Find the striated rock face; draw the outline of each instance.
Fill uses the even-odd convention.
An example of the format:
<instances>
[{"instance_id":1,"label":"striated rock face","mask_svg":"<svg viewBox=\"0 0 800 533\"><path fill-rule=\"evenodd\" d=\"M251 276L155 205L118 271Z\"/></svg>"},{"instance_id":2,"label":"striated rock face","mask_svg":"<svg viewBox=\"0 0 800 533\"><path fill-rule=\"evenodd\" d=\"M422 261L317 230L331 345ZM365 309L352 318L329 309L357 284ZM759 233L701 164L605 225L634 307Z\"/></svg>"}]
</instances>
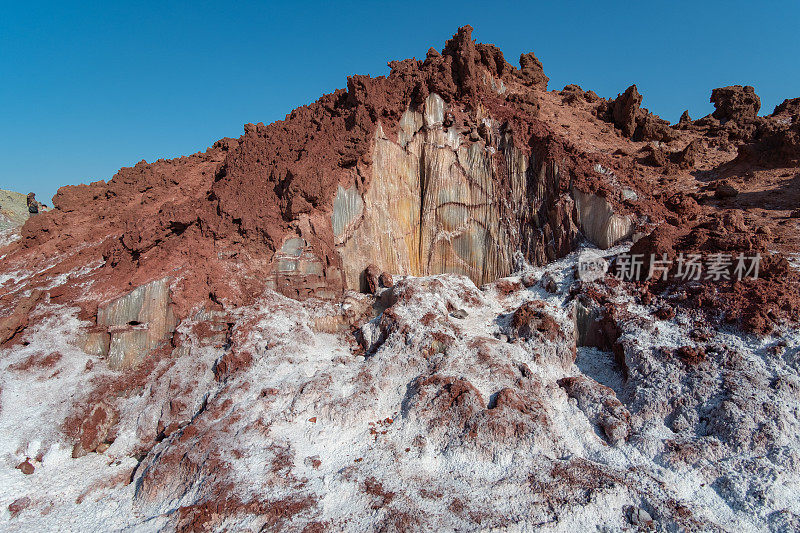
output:
<instances>
[{"instance_id":1,"label":"striated rock face","mask_svg":"<svg viewBox=\"0 0 800 533\"><path fill-rule=\"evenodd\" d=\"M176 325L169 294L169 278L164 278L137 288L125 296L98 308L97 327L105 331L94 332L86 336L84 345L87 352L107 356L109 366L113 369L122 369L134 367L141 363L150 351L169 338Z\"/></svg>"},{"instance_id":2,"label":"striated rock face","mask_svg":"<svg viewBox=\"0 0 800 533\"><path fill-rule=\"evenodd\" d=\"M343 260L346 286L359 288L359 276L367 265L374 264L384 271L409 275L422 275L452 272L466 275L479 284L507 275L513 268L513 255L518 250L525 249L527 259L536 264L561 255L572 248L576 232L571 215L572 199L564 193L557 165L553 162L531 158L514 145L512 135L504 131L488 116L478 116L486 138L474 143L454 125L445 126L446 116L452 111L438 94L430 93L421 111L407 110L400 121L396 141L390 140L379 127L374 140L372 182L362 201L356 189L339 188L334 203L332 222L339 252Z\"/></svg>"},{"instance_id":3,"label":"striated rock face","mask_svg":"<svg viewBox=\"0 0 800 533\"><path fill-rule=\"evenodd\" d=\"M630 237L633 229L633 223L630 217L617 214L610 203L605 198L592 194L584 193L578 190L573 190L578 223L581 230L586 237L603 249L609 248L623 239Z\"/></svg>"},{"instance_id":4,"label":"striated rock face","mask_svg":"<svg viewBox=\"0 0 800 533\"><path fill-rule=\"evenodd\" d=\"M601 310L597 304L588 298L580 297L575 299L573 306L573 318L575 325L574 330L576 347L585 347L589 346L598 347L603 347L603 340L600 323L601 315Z\"/></svg>"},{"instance_id":5,"label":"striated rock face","mask_svg":"<svg viewBox=\"0 0 800 533\"><path fill-rule=\"evenodd\" d=\"M289 296L300 298L312 295L321 298L333 298L336 294L329 286L326 274L336 279L338 271L335 267L326 272L325 266L321 258L316 255L313 247L305 238L288 236L279 250L273 258L273 270L266 286Z\"/></svg>"}]
</instances>

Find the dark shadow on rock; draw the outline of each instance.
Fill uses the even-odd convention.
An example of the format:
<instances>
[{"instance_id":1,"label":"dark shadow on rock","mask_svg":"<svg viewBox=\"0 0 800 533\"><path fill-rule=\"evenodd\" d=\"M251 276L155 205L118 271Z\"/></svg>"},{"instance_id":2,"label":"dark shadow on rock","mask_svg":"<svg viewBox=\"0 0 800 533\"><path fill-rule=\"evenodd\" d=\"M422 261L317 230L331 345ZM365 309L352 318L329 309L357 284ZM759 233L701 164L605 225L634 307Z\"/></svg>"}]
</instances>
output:
<instances>
[{"instance_id":1,"label":"dark shadow on rock","mask_svg":"<svg viewBox=\"0 0 800 533\"><path fill-rule=\"evenodd\" d=\"M800 205L800 173L796 173L793 177L787 178L778 187L762 191L746 192L740 193L735 199L735 203L738 207L747 208L758 208L772 210L788 210L796 208Z\"/></svg>"}]
</instances>

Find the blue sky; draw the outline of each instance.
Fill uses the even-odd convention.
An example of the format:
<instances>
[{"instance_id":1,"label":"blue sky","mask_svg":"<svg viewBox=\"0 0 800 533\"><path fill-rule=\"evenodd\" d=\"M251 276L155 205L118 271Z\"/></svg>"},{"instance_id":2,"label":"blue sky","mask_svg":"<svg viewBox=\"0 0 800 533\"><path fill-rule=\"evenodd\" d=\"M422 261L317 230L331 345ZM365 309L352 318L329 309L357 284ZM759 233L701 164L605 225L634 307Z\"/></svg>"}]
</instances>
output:
<instances>
[{"instance_id":1,"label":"blue sky","mask_svg":"<svg viewBox=\"0 0 800 533\"><path fill-rule=\"evenodd\" d=\"M201 151L220 137L241 135L243 123L281 120L290 110L345 85L347 74L387 75L389 60L424 56L430 45L439 49L460 25L472 24L477 41L497 44L515 66L520 53L534 51L542 61L552 89L574 82L603 96L614 96L636 82L648 108L674 123L685 108L695 119L713 110L708 100L712 88L732 84L751 84L762 99L762 113L769 113L782 99L800 96L800 2L656 2L640 7L627 2L562 2L556 3L466 2L315 3L217 2L153 2L123 3L5 2L0 24L0 188L36 193L46 203L61 185L108 179L122 166Z\"/></svg>"}]
</instances>

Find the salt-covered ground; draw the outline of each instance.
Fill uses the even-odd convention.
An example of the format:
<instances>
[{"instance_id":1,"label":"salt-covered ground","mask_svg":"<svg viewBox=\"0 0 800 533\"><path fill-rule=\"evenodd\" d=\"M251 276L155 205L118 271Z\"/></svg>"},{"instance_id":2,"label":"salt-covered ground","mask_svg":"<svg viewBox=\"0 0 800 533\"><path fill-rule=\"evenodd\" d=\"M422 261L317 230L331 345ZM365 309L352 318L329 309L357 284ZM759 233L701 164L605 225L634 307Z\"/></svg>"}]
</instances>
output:
<instances>
[{"instance_id":1,"label":"salt-covered ground","mask_svg":"<svg viewBox=\"0 0 800 533\"><path fill-rule=\"evenodd\" d=\"M75 310L48 305L37 308L43 319L25 333L25 343L0 352L0 518L3 530L286 530L331 531L486 530L519 531L652 530L791 531L800 529L800 334L790 328L762 339L723 329L698 342L696 318L680 310L675 318L659 321L622 286L605 289L621 313L618 354L575 345L574 254L545 268L531 269L478 290L466 277L451 275L400 279L382 299L389 308L351 333L341 316L356 316L373 301L352 294L343 305L315 301L297 302L269 292L254 306L228 311L229 339L211 343L197 332L203 313L179 326L180 345L156 352L139 370L110 371L103 360L75 348L82 327ZM103 451L73 458L75 416L100 403L116 417ZM526 302L538 302L528 333L520 330L511 315ZM702 345L707 356L691 363L674 356L676 349ZM35 471L26 475L16 467L28 459Z\"/></svg>"},{"instance_id":2,"label":"salt-covered ground","mask_svg":"<svg viewBox=\"0 0 800 533\"><path fill-rule=\"evenodd\" d=\"M1 249L15 241L19 240L20 236L18 230L12 229L7 229L5 230L0 230L0 249ZM0 257L2 256L0 253Z\"/></svg>"}]
</instances>

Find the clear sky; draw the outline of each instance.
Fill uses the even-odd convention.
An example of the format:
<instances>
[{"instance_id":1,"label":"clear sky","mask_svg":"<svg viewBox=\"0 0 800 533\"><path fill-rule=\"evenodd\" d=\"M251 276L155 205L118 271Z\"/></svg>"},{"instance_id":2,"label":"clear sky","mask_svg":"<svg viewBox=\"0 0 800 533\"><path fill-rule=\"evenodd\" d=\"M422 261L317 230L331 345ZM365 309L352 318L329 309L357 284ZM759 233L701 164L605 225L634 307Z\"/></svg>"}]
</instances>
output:
<instances>
[{"instance_id":1,"label":"clear sky","mask_svg":"<svg viewBox=\"0 0 800 533\"><path fill-rule=\"evenodd\" d=\"M121 166L194 153L227 136L238 137L245 122L270 122L283 118L292 109L345 85L347 74L386 75L388 60L423 56L431 45L439 50L460 25L472 24L477 41L496 44L515 66L521 52L533 51L542 61L552 90L574 82L603 96L614 96L635 82L644 96L644 106L674 123L685 108L694 119L713 111L709 101L711 88L733 84L752 84L762 99L762 115L786 98L800 96L800 2L653 2L640 6L630 2L449 2L277 3L215 0L187 2L4 2L0 15L0 188L34 193L47 204L59 186L110 178Z\"/></svg>"}]
</instances>

